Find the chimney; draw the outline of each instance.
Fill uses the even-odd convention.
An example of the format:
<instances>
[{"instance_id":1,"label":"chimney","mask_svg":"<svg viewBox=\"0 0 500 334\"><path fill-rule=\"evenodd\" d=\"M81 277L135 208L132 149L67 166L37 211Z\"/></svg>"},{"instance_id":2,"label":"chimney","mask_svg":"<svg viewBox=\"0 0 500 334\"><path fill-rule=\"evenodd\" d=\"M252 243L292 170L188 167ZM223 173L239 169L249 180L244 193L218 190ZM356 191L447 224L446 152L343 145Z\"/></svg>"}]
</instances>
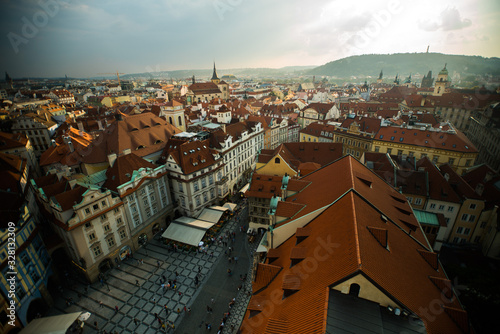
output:
<instances>
[{"instance_id":1,"label":"chimney","mask_svg":"<svg viewBox=\"0 0 500 334\"><path fill-rule=\"evenodd\" d=\"M45 113L45 117L47 122L51 119L49 119L49 114L47 113Z\"/></svg>"},{"instance_id":2,"label":"chimney","mask_svg":"<svg viewBox=\"0 0 500 334\"><path fill-rule=\"evenodd\" d=\"M445 172L444 177L447 182L449 182L449 179L450 177L448 173L446 173Z\"/></svg>"},{"instance_id":3,"label":"chimney","mask_svg":"<svg viewBox=\"0 0 500 334\"><path fill-rule=\"evenodd\" d=\"M83 125L81 121L77 123L78 128L80 131L84 131Z\"/></svg>"},{"instance_id":4,"label":"chimney","mask_svg":"<svg viewBox=\"0 0 500 334\"><path fill-rule=\"evenodd\" d=\"M131 154L131 149L129 148L128 149L124 149L122 152L124 156L125 155Z\"/></svg>"},{"instance_id":5,"label":"chimney","mask_svg":"<svg viewBox=\"0 0 500 334\"><path fill-rule=\"evenodd\" d=\"M113 167L114 164L117 158L117 157L116 153L112 153L107 156L110 167Z\"/></svg>"},{"instance_id":6,"label":"chimney","mask_svg":"<svg viewBox=\"0 0 500 334\"><path fill-rule=\"evenodd\" d=\"M99 131L100 130L104 130L102 123L103 122L99 119L97 122L98 126Z\"/></svg>"},{"instance_id":7,"label":"chimney","mask_svg":"<svg viewBox=\"0 0 500 334\"><path fill-rule=\"evenodd\" d=\"M70 151L70 152L74 152L74 147L70 139L67 144Z\"/></svg>"}]
</instances>

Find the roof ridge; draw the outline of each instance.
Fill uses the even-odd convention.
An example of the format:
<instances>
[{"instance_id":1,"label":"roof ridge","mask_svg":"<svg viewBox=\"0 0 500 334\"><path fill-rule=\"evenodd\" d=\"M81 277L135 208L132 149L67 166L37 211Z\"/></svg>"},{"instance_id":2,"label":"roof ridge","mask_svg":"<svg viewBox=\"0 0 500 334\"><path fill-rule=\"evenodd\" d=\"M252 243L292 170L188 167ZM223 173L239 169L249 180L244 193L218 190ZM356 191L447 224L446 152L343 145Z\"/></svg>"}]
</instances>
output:
<instances>
[{"instance_id":1,"label":"roof ridge","mask_svg":"<svg viewBox=\"0 0 500 334\"><path fill-rule=\"evenodd\" d=\"M351 200L353 212L354 235L354 239L356 244L356 255L358 268L360 269L362 268L361 255L359 238L358 227L357 218L355 209L356 205L354 202L354 197L355 196L351 195Z\"/></svg>"}]
</instances>

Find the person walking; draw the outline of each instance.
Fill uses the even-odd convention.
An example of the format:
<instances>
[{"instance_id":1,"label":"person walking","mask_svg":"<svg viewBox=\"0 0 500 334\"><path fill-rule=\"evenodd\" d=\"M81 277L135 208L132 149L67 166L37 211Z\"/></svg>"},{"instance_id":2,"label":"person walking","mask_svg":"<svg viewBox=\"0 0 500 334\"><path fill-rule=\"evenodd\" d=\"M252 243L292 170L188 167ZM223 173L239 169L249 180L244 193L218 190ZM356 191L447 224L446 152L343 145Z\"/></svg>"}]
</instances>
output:
<instances>
[{"instance_id":1,"label":"person walking","mask_svg":"<svg viewBox=\"0 0 500 334\"><path fill-rule=\"evenodd\" d=\"M100 308L103 308L103 302L101 301L99 301L99 304Z\"/></svg>"},{"instance_id":2,"label":"person walking","mask_svg":"<svg viewBox=\"0 0 500 334\"><path fill-rule=\"evenodd\" d=\"M115 308L115 312L118 313L119 309L119 308L116 304Z\"/></svg>"},{"instance_id":3,"label":"person walking","mask_svg":"<svg viewBox=\"0 0 500 334\"><path fill-rule=\"evenodd\" d=\"M136 318L134 318L134 324L137 326L139 324L139 320Z\"/></svg>"}]
</instances>

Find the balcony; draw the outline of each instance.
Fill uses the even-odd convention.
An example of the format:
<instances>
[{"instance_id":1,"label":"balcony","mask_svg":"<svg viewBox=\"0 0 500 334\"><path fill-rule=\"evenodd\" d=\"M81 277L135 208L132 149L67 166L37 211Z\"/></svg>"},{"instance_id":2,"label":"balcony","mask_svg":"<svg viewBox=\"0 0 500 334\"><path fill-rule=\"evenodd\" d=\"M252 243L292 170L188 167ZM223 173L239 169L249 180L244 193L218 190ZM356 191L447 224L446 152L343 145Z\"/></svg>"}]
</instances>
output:
<instances>
[{"instance_id":1,"label":"balcony","mask_svg":"<svg viewBox=\"0 0 500 334\"><path fill-rule=\"evenodd\" d=\"M214 183L219 186L221 185L224 185L228 180L228 178L229 177L225 176L219 180Z\"/></svg>"}]
</instances>

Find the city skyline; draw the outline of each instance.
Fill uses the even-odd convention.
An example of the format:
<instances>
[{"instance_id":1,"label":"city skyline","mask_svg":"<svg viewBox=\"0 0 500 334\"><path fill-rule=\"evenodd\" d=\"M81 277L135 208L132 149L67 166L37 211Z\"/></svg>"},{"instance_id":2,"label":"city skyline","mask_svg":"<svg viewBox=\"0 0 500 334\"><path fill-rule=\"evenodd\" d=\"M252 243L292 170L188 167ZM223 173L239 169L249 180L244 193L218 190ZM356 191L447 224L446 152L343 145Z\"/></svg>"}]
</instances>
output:
<instances>
[{"instance_id":1,"label":"city skyline","mask_svg":"<svg viewBox=\"0 0 500 334\"><path fill-rule=\"evenodd\" d=\"M347 3L336 1L319 1L312 7L301 2L225 1L150 2L110 1L104 3L75 1L43 0L4 1L0 25L4 36L0 45L3 66L0 70L8 72L11 77L71 77L88 78L111 72L135 73L187 69L208 69L214 59L220 69L319 65L353 55L423 52L430 46L430 52L496 57L500 55L500 24L497 19L500 11L500 4L494 1L483 1L476 3L471 0L409 3L400 1L382 2L378 1Z\"/></svg>"}]
</instances>

